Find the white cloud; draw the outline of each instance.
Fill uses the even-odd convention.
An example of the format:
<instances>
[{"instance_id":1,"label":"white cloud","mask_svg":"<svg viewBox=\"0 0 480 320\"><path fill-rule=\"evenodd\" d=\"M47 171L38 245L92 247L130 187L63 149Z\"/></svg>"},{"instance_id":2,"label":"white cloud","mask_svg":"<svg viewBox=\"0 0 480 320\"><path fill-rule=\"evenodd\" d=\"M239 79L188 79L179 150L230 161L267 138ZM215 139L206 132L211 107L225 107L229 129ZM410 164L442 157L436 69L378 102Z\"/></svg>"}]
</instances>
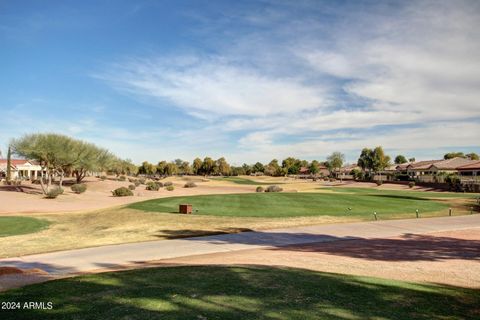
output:
<instances>
[{"instance_id":1,"label":"white cloud","mask_svg":"<svg viewBox=\"0 0 480 320\"><path fill-rule=\"evenodd\" d=\"M204 129L209 142L203 145L198 138L193 144L198 150L212 148L216 140L228 145L226 135L240 131L244 135L230 145L237 143L241 150L231 156L237 160L262 155L277 157L290 155L305 156L325 155L334 150L353 150L367 146L382 145L387 148L416 150L448 146L479 147L480 91L480 5L472 1L421 1L379 6L368 10L362 7L332 9L332 4L325 9L317 2L307 3L311 8L298 7L290 12L287 5L282 5L280 11L268 10L267 15L239 14L255 31L237 34L229 29L229 36L235 36L236 45L217 43L216 55L180 54L175 58L153 56L121 61L99 77L106 80L116 88L139 96L157 99L202 120L209 120ZM303 137L317 137L294 143L281 142ZM381 136L371 128L391 127ZM336 19L321 20L325 12ZM352 130L359 133L360 138L351 137ZM227 18L220 27L229 27ZM195 133L186 132L187 136L194 137ZM398 129L400 125L410 129ZM212 27L209 32L219 30Z\"/></svg>"},{"instance_id":2,"label":"white cloud","mask_svg":"<svg viewBox=\"0 0 480 320\"><path fill-rule=\"evenodd\" d=\"M196 116L203 117L209 117L217 115L254 115L261 116L321 108L325 103L322 88L304 85L301 78L291 77L278 78L265 75L257 70L246 67L224 62L222 58L207 58L201 59L184 57L180 62L165 58L136 60L123 64L121 70L115 70L113 74L100 76L110 82L115 86L135 93L166 100Z\"/></svg>"}]
</instances>

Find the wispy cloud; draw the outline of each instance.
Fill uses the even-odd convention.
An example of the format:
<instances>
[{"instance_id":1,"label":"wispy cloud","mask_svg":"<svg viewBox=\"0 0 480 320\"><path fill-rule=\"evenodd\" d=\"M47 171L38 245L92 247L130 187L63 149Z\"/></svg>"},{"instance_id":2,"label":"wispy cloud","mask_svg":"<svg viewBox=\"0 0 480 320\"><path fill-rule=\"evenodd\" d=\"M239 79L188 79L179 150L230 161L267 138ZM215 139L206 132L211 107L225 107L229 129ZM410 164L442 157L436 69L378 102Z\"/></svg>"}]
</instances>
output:
<instances>
[{"instance_id":1,"label":"wispy cloud","mask_svg":"<svg viewBox=\"0 0 480 320\"><path fill-rule=\"evenodd\" d=\"M217 137L237 132L236 139L230 143L241 147L233 157L248 157L250 147L258 154L267 154L272 157L288 154L322 156L334 150L351 150L378 144L396 150L409 148L413 150L438 148L448 146L479 147L480 99L480 4L474 1L416 1L363 6L354 2L345 6L328 3L310 2L295 5L295 11L286 3L272 5L260 13L246 10L235 15L226 14L218 24L209 19L202 19L210 52L192 50L189 54L179 51L177 56L154 55L121 59L96 75L122 92L148 98L182 110L192 116L208 121L204 129L217 132ZM336 141L332 129L344 137L353 129L362 138ZM212 30L226 30L212 36ZM315 139L295 142L308 136ZM384 131L372 130L378 127Z\"/></svg>"}]
</instances>

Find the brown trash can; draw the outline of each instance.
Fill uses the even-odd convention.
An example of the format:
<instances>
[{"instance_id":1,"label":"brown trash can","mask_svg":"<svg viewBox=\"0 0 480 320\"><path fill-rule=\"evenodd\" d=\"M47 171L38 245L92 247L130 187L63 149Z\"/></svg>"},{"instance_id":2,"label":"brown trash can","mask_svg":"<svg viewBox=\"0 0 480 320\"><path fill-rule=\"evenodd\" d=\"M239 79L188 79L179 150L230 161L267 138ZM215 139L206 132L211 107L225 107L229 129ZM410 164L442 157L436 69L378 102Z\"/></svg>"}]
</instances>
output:
<instances>
[{"instance_id":1,"label":"brown trash can","mask_svg":"<svg viewBox=\"0 0 480 320\"><path fill-rule=\"evenodd\" d=\"M191 214L192 212L192 205L190 204L180 204L179 207L179 212L183 214Z\"/></svg>"}]
</instances>

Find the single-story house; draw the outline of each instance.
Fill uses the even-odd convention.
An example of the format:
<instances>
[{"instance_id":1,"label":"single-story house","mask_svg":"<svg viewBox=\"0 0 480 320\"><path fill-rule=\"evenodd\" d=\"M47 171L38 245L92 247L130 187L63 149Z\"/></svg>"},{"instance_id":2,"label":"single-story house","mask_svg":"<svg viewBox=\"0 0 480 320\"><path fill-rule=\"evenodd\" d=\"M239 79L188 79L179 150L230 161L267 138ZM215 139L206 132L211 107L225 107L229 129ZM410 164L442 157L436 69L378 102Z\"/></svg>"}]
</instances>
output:
<instances>
[{"instance_id":1,"label":"single-story house","mask_svg":"<svg viewBox=\"0 0 480 320\"><path fill-rule=\"evenodd\" d=\"M461 176L462 180L471 181L480 181L480 161L478 160L469 164L461 166L457 168L458 171Z\"/></svg>"},{"instance_id":2,"label":"single-story house","mask_svg":"<svg viewBox=\"0 0 480 320\"><path fill-rule=\"evenodd\" d=\"M42 176L42 175L46 175L46 171L43 171L41 166L33 161L27 160L15 159L11 159L11 179L28 180L26 179L34 180ZM0 159L0 178L6 178L7 170L7 166L8 160L6 159Z\"/></svg>"},{"instance_id":3,"label":"single-story house","mask_svg":"<svg viewBox=\"0 0 480 320\"><path fill-rule=\"evenodd\" d=\"M458 168L472 164L477 161L459 157L454 158L445 160L441 160L421 161L421 164L415 163L407 167L407 171L410 176L416 179L421 182L437 182L442 183L446 174L459 173Z\"/></svg>"}]
</instances>

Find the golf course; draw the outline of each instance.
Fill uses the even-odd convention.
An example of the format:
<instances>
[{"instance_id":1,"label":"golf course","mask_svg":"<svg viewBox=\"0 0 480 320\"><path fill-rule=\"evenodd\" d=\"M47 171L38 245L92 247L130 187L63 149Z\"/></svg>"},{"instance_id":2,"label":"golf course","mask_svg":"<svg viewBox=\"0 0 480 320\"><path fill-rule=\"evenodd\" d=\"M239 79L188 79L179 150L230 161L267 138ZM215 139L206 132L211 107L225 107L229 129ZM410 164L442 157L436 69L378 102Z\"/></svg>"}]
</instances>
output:
<instances>
[{"instance_id":1,"label":"golf course","mask_svg":"<svg viewBox=\"0 0 480 320\"><path fill-rule=\"evenodd\" d=\"M2 312L2 319L121 319L278 319L332 319L422 319L426 320L441 319L478 319L480 299L478 290L427 284L419 284L383 279L326 273L290 268L261 267L241 267L188 266L184 267L157 268L111 273L95 274L34 285L0 294L0 301L16 301L22 304L29 301L53 302L54 309L50 310L12 310Z\"/></svg>"},{"instance_id":2,"label":"golf course","mask_svg":"<svg viewBox=\"0 0 480 320\"><path fill-rule=\"evenodd\" d=\"M157 199L131 204L128 208L151 212L178 212L178 205L182 203L188 203L192 204L196 214L220 216L251 217L292 217L329 215L330 216L353 216L359 219L370 219L375 211L384 218L399 217L409 217L417 211L426 213L435 212L447 209L449 204L436 201L436 194L431 195L419 192L412 192L366 191L358 188L348 190L344 192L300 193L260 193L177 197ZM459 196L452 195L446 195L454 198Z\"/></svg>"}]
</instances>

